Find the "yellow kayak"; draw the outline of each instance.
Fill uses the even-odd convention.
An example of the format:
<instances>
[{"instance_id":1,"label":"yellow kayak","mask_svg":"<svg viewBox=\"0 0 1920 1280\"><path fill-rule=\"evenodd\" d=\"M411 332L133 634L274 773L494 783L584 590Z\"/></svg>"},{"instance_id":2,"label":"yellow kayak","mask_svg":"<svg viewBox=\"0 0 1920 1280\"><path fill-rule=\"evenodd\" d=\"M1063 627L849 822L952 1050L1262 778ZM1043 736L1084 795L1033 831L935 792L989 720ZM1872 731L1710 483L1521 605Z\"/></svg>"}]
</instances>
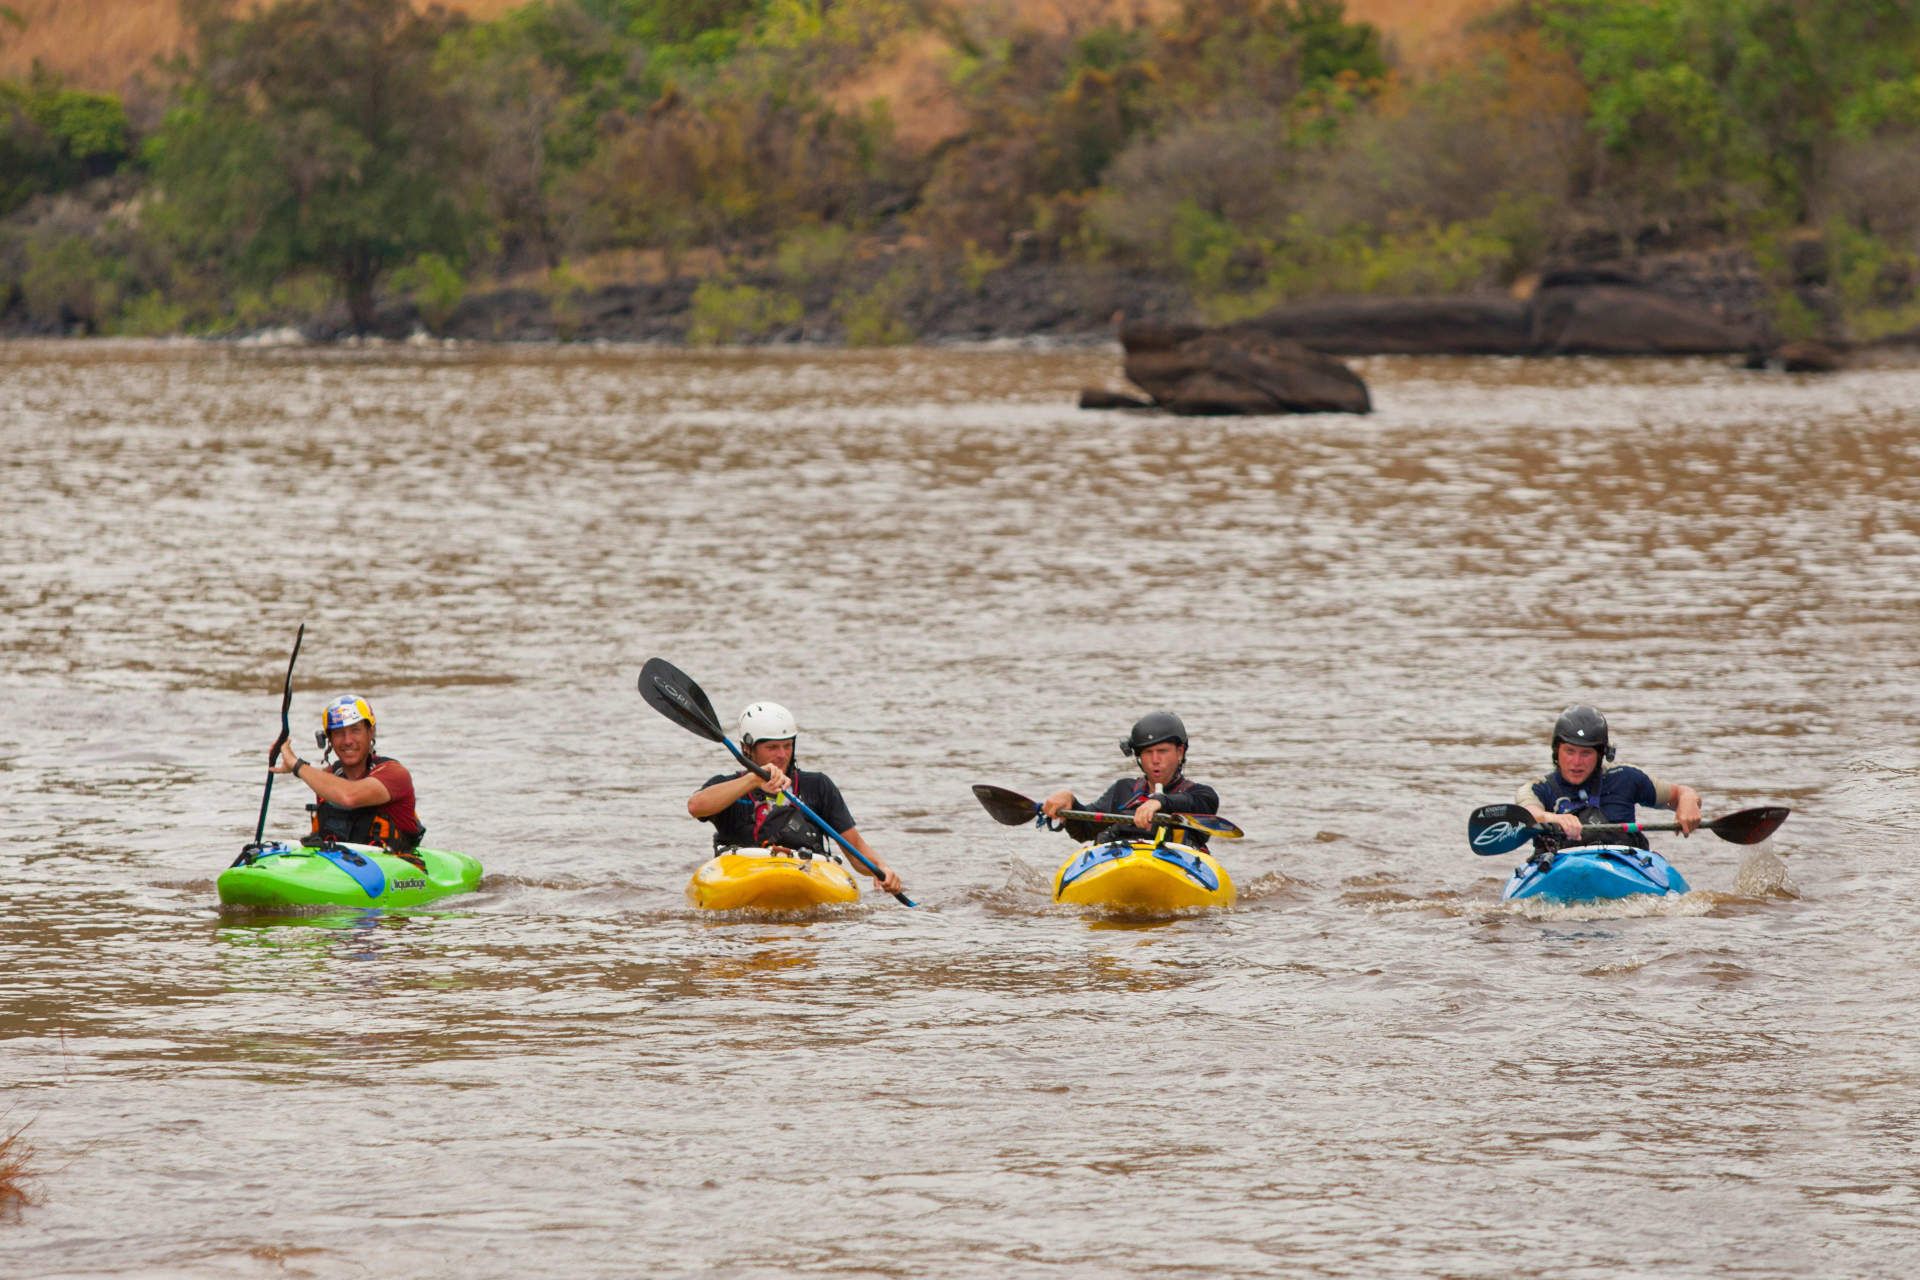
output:
<instances>
[{"instance_id":1,"label":"yellow kayak","mask_svg":"<svg viewBox=\"0 0 1920 1280\"><path fill-rule=\"evenodd\" d=\"M858 901L859 889L853 874L833 855L816 854L804 859L787 850L759 849L720 853L697 869L687 888L687 897L695 907L711 910L797 911L825 905Z\"/></svg>"},{"instance_id":2,"label":"yellow kayak","mask_svg":"<svg viewBox=\"0 0 1920 1280\"><path fill-rule=\"evenodd\" d=\"M1230 875L1209 852L1174 843L1116 841L1086 846L1061 866L1054 879L1053 896L1056 902L1137 912L1165 912L1232 905L1237 895Z\"/></svg>"}]
</instances>

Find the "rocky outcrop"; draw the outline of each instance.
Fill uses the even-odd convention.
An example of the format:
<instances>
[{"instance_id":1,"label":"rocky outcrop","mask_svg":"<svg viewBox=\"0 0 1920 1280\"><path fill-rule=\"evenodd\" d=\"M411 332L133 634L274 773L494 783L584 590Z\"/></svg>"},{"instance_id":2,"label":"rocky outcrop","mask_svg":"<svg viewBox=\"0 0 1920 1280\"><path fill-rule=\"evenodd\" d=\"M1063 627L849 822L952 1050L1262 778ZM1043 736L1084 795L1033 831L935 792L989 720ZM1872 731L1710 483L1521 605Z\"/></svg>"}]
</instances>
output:
<instances>
[{"instance_id":1,"label":"rocky outcrop","mask_svg":"<svg viewBox=\"0 0 1920 1280\"><path fill-rule=\"evenodd\" d=\"M1293 304L1244 323L1244 327L1332 355L1418 354L1534 355L1531 313L1527 302L1503 297L1453 296L1449 297L1324 299Z\"/></svg>"},{"instance_id":2,"label":"rocky outcrop","mask_svg":"<svg viewBox=\"0 0 1920 1280\"><path fill-rule=\"evenodd\" d=\"M1757 352L1749 356L1747 367L1753 369L1775 370L1790 373L1828 373L1838 371L1846 365L1846 358L1838 348L1822 342L1808 340L1784 343L1770 352Z\"/></svg>"},{"instance_id":3,"label":"rocky outcrop","mask_svg":"<svg viewBox=\"0 0 1920 1280\"><path fill-rule=\"evenodd\" d=\"M1119 409L1134 410L1149 409L1154 406L1151 401L1129 393L1102 388L1083 388L1079 395L1078 408L1093 410L1115 410Z\"/></svg>"},{"instance_id":4,"label":"rocky outcrop","mask_svg":"<svg viewBox=\"0 0 1920 1280\"><path fill-rule=\"evenodd\" d=\"M1743 354L1761 344L1760 334L1729 325L1701 307L1636 285L1596 283L1588 284L1556 284L1538 289L1531 301L1529 311L1532 355L1643 355L1666 356Z\"/></svg>"},{"instance_id":5,"label":"rocky outcrop","mask_svg":"<svg viewBox=\"0 0 1920 1280\"><path fill-rule=\"evenodd\" d=\"M1137 323L1123 327L1121 338L1125 352L1125 376L1146 391L1156 406L1181 415L1267 414L1327 412L1368 413L1372 406L1363 380L1333 357L1249 327L1207 328Z\"/></svg>"},{"instance_id":6,"label":"rocky outcrop","mask_svg":"<svg viewBox=\"0 0 1920 1280\"><path fill-rule=\"evenodd\" d=\"M1635 267L1606 262L1544 273L1530 297L1335 297L1292 304L1245 323L1247 327L1333 355L1741 355L1770 348L1770 335L1744 304L1727 313L1702 300L1746 278L1717 258L1688 274L1672 260Z\"/></svg>"}]
</instances>

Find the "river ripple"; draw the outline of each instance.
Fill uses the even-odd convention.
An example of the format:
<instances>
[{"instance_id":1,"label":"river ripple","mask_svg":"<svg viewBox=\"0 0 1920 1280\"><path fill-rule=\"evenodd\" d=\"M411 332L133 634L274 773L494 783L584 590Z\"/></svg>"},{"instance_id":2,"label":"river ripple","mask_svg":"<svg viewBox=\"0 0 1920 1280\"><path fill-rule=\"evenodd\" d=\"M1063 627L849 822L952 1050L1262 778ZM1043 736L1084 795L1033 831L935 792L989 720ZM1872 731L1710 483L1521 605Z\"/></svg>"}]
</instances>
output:
<instances>
[{"instance_id":1,"label":"river ripple","mask_svg":"<svg viewBox=\"0 0 1920 1280\"><path fill-rule=\"evenodd\" d=\"M1358 361L1382 410L1371 417L1187 421L1075 412L1073 391L1116 374L1113 351L319 350L99 343L0 346L0 874L0 1059L8 1128L29 1125L39 1203L0 1227L0 1273L37 1276L729 1275L1908 1276L1919 1262L1920 973L1908 911L1920 847L1920 370L1884 366L1817 380L1756 376L1706 362ZM270 922L220 916L212 878L251 833L289 643L304 620L295 726L348 687L373 698L386 748L414 769L433 842L483 857L484 890L439 914ZM725 756L646 710L633 676L657 652L696 675L726 714L763 695L798 711L804 757L840 778L862 827L926 903L792 922L696 918L681 895L705 839L681 803ZM1709 813L1780 801L1796 814L1768 846L1666 841L1699 892L1634 911L1503 908L1497 889L1511 861L1468 854L1461 819L1544 768L1551 716L1575 699L1602 704L1628 759L1701 788ZM1122 771L1114 744L1139 711L1166 705L1195 733L1192 765L1252 837L1224 852L1248 896L1236 910L1146 927L1056 913L1044 893L1063 838L993 826L967 784L1092 788ZM275 828L302 816L277 787Z\"/></svg>"}]
</instances>

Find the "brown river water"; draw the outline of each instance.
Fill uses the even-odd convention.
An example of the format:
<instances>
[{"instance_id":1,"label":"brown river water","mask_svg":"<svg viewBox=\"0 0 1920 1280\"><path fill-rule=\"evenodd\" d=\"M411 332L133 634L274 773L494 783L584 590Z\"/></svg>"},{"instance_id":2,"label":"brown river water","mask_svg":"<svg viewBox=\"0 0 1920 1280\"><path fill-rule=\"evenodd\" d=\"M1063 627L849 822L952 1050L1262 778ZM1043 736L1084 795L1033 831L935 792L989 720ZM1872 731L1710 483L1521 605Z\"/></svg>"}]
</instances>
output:
<instances>
[{"instance_id":1,"label":"brown river water","mask_svg":"<svg viewBox=\"0 0 1920 1280\"><path fill-rule=\"evenodd\" d=\"M1814 381L1740 372L1711 361L1361 360L1375 415L1187 421L1077 412L1076 388L1118 379L1116 350L676 351L23 344L0 347L0 1136L25 1126L35 1203L0 1223L0 1276L724 1276L1907 1277L1920 1268L1920 968L1913 912L1920 845L1920 368L1876 366ZM213 879L252 834L292 636L302 621L295 742L342 690L373 700L383 748L413 769L432 845L474 852L489 871L480 892L422 913L271 920L221 915ZM709 839L682 804L728 758L645 707L634 679L656 653L693 674L729 718L750 698L782 700L800 716L802 760L837 777L865 834L903 873L922 910L880 896L812 920L701 918L682 895ZM1574 700L1601 705L1627 760L1700 789L1707 813L1787 803L1794 817L1764 846L1656 836L1697 892L1627 908L1505 906L1498 890L1518 856L1475 858L1464 817L1544 770L1553 715ZM968 784L1090 793L1126 770L1116 744L1135 715L1164 706L1186 717L1191 767L1250 838L1219 850L1245 892L1236 909L1154 923L1102 920L1050 907L1045 886L1068 838L992 824ZM297 832L305 789L278 785L269 832Z\"/></svg>"}]
</instances>

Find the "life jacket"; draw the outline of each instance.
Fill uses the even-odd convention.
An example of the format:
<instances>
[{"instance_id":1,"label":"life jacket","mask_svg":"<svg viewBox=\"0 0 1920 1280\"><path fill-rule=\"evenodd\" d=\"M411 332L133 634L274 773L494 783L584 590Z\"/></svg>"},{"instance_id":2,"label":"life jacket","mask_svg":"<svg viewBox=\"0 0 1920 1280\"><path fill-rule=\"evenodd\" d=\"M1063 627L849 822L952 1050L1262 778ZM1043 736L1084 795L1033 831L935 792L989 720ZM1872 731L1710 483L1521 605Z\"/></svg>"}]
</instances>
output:
<instances>
[{"instance_id":1,"label":"life jacket","mask_svg":"<svg viewBox=\"0 0 1920 1280\"><path fill-rule=\"evenodd\" d=\"M1205 848L1208 838L1205 834L1181 827L1167 827L1158 829L1164 833L1161 843L1174 843L1196 848ZM1102 841L1150 839L1153 828L1146 831L1132 824L1112 824L1101 831L1098 838ZM1120 808L1129 813L1153 797L1152 787L1144 775L1134 781L1132 794L1121 802ZM1166 794L1184 794L1193 791L1196 786L1182 773L1161 790Z\"/></svg>"},{"instance_id":2,"label":"life jacket","mask_svg":"<svg viewBox=\"0 0 1920 1280\"><path fill-rule=\"evenodd\" d=\"M306 805L311 817L312 829L307 841L316 844L325 841L379 846L397 852L410 852L418 847L424 836L424 825L409 832L398 828L375 806L344 808L325 801ZM368 761L369 773L387 758L370 755ZM344 777L343 766L336 762L328 770L336 776Z\"/></svg>"},{"instance_id":3,"label":"life jacket","mask_svg":"<svg viewBox=\"0 0 1920 1280\"><path fill-rule=\"evenodd\" d=\"M1584 825L1621 823L1632 821L1633 805L1628 801L1628 817L1610 816L1602 806L1608 789L1607 778L1614 771L1604 767L1580 787L1567 782L1556 769L1541 778L1535 787L1544 787L1549 796L1541 797L1536 789L1535 796L1552 813L1573 815ZM1645 836L1638 833L1623 833L1596 837L1591 841L1568 837L1563 833L1550 832L1545 837L1536 837L1535 847L1563 848L1589 844L1632 847L1646 851L1650 846Z\"/></svg>"},{"instance_id":4,"label":"life jacket","mask_svg":"<svg viewBox=\"0 0 1920 1280\"><path fill-rule=\"evenodd\" d=\"M756 847L778 846L801 851L820 853L826 851L825 838L822 832L802 814L798 806L790 801L784 804L773 803L773 797L753 801L753 830Z\"/></svg>"}]
</instances>

